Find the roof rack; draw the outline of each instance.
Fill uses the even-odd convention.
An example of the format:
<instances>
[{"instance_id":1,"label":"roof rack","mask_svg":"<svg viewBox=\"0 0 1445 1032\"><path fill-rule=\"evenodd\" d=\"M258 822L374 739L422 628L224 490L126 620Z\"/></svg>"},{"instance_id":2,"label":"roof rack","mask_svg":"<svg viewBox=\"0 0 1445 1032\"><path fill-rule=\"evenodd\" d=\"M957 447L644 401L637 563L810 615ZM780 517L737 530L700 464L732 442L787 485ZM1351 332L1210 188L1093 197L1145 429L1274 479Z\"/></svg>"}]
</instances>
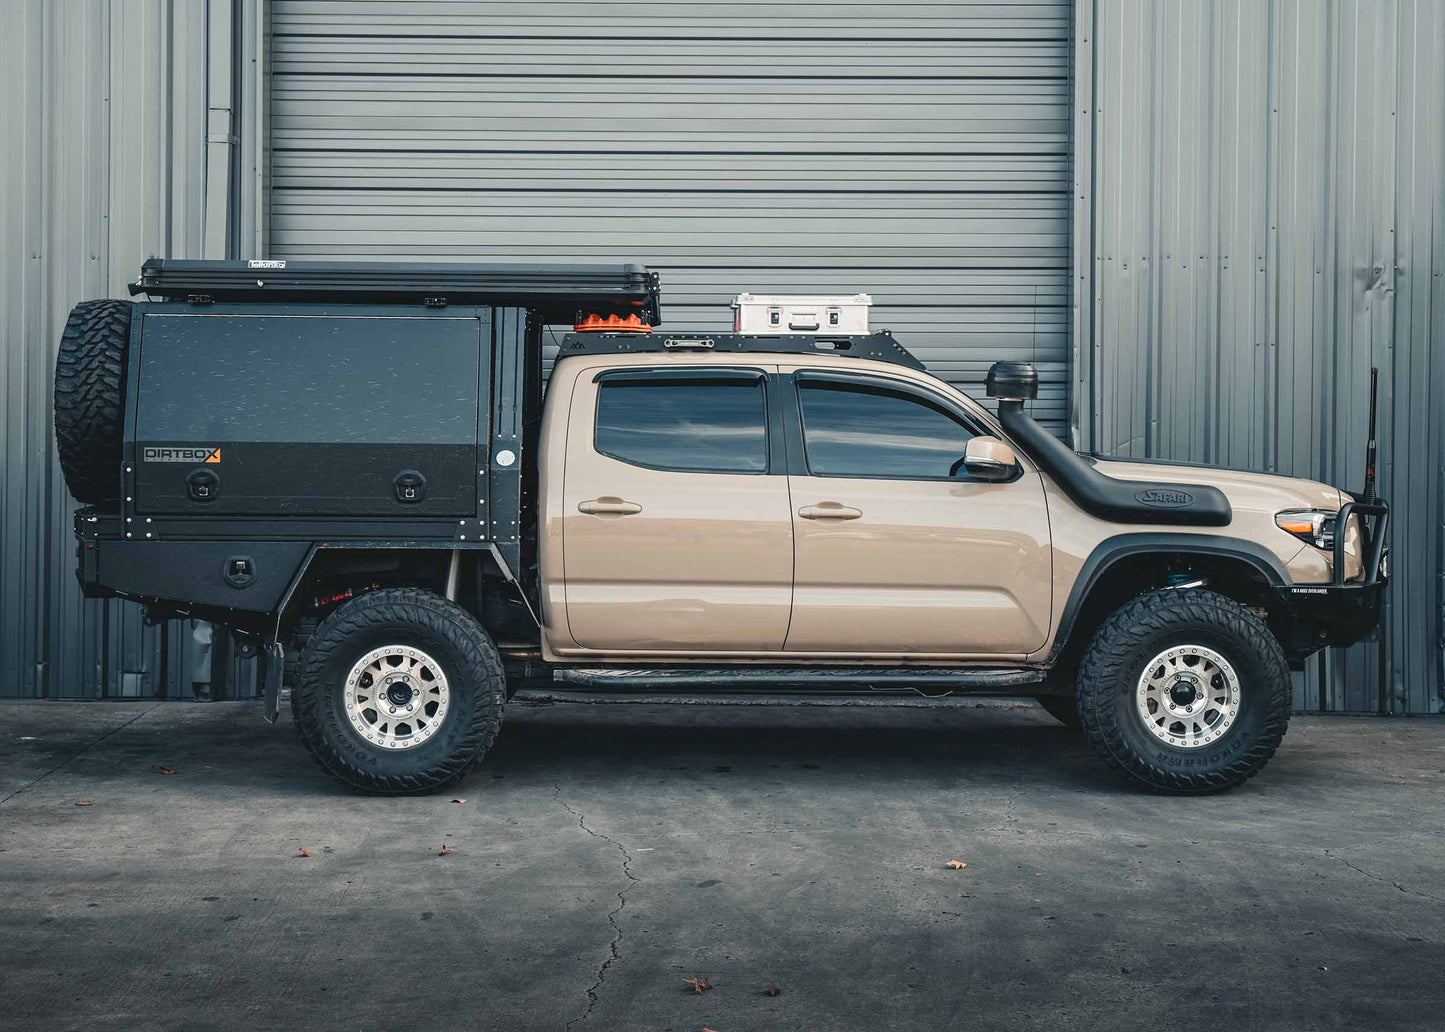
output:
<instances>
[{"instance_id":1,"label":"roof rack","mask_svg":"<svg viewBox=\"0 0 1445 1032\"><path fill-rule=\"evenodd\" d=\"M197 303L229 301L300 301L358 303L416 303L438 308L450 304L501 304L529 308L547 322L575 323L586 314L638 315L648 326L661 323L659 275L638 264L608 265L473 264L358 262L316 262L277 260L213 261L149 258L143 264L137 282L129 286L130 293Z\"/></svg>"},{"instance_id":2,"label":"roof rack","mask_svg":"<svg viewBox=\"0 0 1445 1032\"><path fill-rule=\"evenodd\" d=\"M894 363L918 370L926 369L921 362L884 330L866 335L804 334L762 335L730 332L716 333L690 333L584 332L567 334L561 339L558 360L575 356L626 353L708 353L834 355Z\"/></svg>"}]
</instances>

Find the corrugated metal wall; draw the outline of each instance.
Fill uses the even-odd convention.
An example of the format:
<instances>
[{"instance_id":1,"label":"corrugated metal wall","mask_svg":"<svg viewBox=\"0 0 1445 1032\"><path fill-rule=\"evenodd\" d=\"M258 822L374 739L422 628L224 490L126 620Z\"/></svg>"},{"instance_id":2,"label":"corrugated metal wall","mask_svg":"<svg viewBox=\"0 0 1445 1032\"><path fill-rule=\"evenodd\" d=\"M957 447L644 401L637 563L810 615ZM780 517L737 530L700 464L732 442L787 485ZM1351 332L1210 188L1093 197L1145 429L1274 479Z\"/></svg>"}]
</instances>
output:
<instances>
[{"instance_id":1,"label":"corrugated metal wall","mask_svg":"<svg viewBox=\"0 0 1445 1032\"><path fill-rule=\"evenodd\" d=\"M719 324L734 289L873 291L885 304L878 317L940 364L957 339L991 357L1041 357L1062 371L1067 255L1059 236L1068 140L1057 61L1069 38L1067 11L1054 4L952 8L942 5L775 5L745 23L721 7L627 4L366 4L338 24L335 4L278 2L278 249L293 254L515 257L631 258L645 241L668 276L671 320ZM1193 458L1358 484L1363 463L1366 369L1382 367L1383 485L1395 504L1395 578L1383 640L1316 664L1297 687L1299 707L1424 712L1440 710L1445 607L1445 187L1445 9L1435 3L1075 1L1073 417L1081 443L1124 454ZM0 272L5 447L0 479L0 695L113 696L187 693L195 677L191 626L143 629L133 606L82 603L72 573L69 506L52 451L49 403L54 341L75 300L121 292L143 257L266 253L265 4L254 0L26 0L8 5L1 39ZM967 385L983 371L983 359L939 369ZM1020 249L1008 237L1020 216L1036 224ZM422 250L411 246L417 226L438 230ZM315 96L335 87L348 117ZM667 216L628 225L661 203ZM664 77L639 82L642 61Z\"/></svg>"},{"instance_id":2,"label":"corrugated metal wall","mask_svg":"<svg viewBox=\"0 0 1445 1032\"><path fill-rule=\"evenodd\" d=\"M1358 490L1363 480L1369 367L1380 367L1381 491L1393 503L1393 572L1386 629L1379 640L1318 660L1297 683L1297 706L1351 711L1438 712L1445 696L1445 319L1445 5L1434 2L1083 0L1076 7L1080 38L1094 41L1076 84L1077 311L1075 423L1083 444L1111 454L1189 459L1311 477Z\"/></svg>"},{"instance_id":3,"label":"corrugated metal wall","mask_svg":"<svg viewBox=\"0 0 1445 1032\"><path fill-rule=\"evenodd\" d=\"M979 394L988 363L1003 358L1037 359L1046 382L1035 414L1064 432L1067 394L1068 138L1069 0L1009 4L802 2L780 4L509 2L408 3L277 0L273 7L273 252L277 257L487 260L643 261L661 270L668 326L709 330L731 328L730 300L739 291L874 294L873 325L889 328L938 374Z\"/></svg>"},{"instance_id":4,"label":"corrugated metal wall","mask_svg":"<svg viewBox=\"0 0 1445 1032\"><path fill-rule=\"evenodd\" d=\"M211 679L210 669L194 674L195 628L182 622L145 629L133 604L82 601L74 575L73 502L66 492L54 452L51 418L52 371L58 337L72 304L91 297L122 296L145 256L221 257L257 247L255 212L262 209L254 150L261 138L257 104L240 104L240 93L259 99L257 40L263 30L264 8L249 0L27 0L6 4L0 46L0 137L0 379L5 436L0 481L0 696L114 697L188 694L194 681ZM247 671L230 671L241 685Z\"/></svg>"}]
</instances>

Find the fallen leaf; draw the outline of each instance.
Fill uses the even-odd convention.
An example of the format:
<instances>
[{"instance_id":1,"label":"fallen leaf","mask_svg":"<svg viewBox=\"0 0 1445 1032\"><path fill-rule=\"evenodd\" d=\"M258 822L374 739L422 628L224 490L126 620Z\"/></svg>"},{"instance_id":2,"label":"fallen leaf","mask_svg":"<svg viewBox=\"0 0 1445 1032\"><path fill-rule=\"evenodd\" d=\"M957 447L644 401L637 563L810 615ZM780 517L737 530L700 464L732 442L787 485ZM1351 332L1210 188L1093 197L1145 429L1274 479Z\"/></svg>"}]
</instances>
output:
<instances>
[{"instance_id":1,"label":"fallen leaf","mask_svg":"<svg viewBox=\"0 0 1445 1032\"><path fill-rule=\"evenodd\" d=\"M684 983L692 987L694 994L700 994L714 987L708 978L702 977L683 978Z\"/></svg>"},{"instance_id":2,"label":"fallen leaf","mask_svg":"<svg viewBox=\"0 0 1445 1032\"><path fill-rule=\"evenodd\" d=\"M464 797L458 797L451 800L452 803L466 803L468 798Z\"/></svg>"},{"instance_id":3,"label":"fallen leaf","mask_svg":"<svg viewBox=\"0 0 1445 1032\"><path fill-rule=\"evenodd\" d=\"M962 869L968 866L966 862L955 860L950 860L946 862L946 867L957 870Z\"/></svg>"},{"instance_id":4,"label":"fallen leaf","mask_svg":"<svg viewBox=\"0 0 1445 1032\"><path fill-rule=\"evenodd\" d=\"M176 769L162 766L158 768L158 772L163 775L172 775L176 773Z\"/></svg>"},{"instance_id":5,"label":"fallen leaf","mask_svg":"<svg viewBox=\"0 0 1445 1032\"><path fill-rule=\"evenodd\" d=\"M764 987L761 992L771 997L775 997L781 994L783 990L770 980Z\"/></svg>"},{"instance_id":6,"label":"fallen leaf","mask_svg":"<svg viewBox=\"0 0 1445 1032\"><path fill-rule=\"evenodd\" d=\"M77 806L81 806L85 807L92 806L93 802L89 800L79 800L74 804Z\"/></svg>"},{"instance_id":7,"label":"fallen leaf","mask_svg":"<svg viewBox=\"0 0 1445 1032\"><path fill-rule=\"evenodd\" d=\"M453 848L448 845L444 843L441 852L437 855L442 856L455 852Z\"/></svg>"},{"instance_id":8,"label":"fallen leaf","mask_svg":"<svg viewBox=\"0 0 1445 1032\"><path fill-rule=\"evenodd\" d=\"M298 851L297 858L308 858L312 856L307 849L298 847Z\"/></svg>"}]
</instances>

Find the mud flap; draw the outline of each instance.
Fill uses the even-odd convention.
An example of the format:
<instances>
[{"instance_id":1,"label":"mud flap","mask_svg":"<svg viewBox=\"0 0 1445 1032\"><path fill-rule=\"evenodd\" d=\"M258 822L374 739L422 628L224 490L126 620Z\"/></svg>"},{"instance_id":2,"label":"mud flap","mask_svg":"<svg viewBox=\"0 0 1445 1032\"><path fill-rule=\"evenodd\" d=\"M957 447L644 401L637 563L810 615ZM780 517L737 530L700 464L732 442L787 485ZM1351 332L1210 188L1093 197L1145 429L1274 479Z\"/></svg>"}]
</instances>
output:
<instances>
[{"instance_id":1,"label":"mud flap","mask_svg":"<svg viewBox=\"0 0 1445 1032\"><path fill-rule=\"evenodd\" d=\"M263 681L263 717L268 724L275 724L278 718L280 692L284 668L284 650L281 644L273 641L264 647L265 659Z\"/></svg>"}]
</instances>

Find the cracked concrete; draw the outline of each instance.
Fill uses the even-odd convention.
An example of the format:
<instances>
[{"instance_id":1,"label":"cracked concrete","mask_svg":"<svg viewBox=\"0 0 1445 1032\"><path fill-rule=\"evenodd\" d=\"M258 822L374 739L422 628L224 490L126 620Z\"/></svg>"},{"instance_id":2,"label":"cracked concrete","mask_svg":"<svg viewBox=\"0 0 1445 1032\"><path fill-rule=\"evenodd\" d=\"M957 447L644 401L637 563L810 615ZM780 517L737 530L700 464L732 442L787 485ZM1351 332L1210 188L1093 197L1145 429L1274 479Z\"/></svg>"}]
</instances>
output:
<instances>
[{"instance_id":1,"label":"cracked concrete","mask_svg":"<svg viewBox=\"0 0 1445 1032\"><path fill-rule=\"evenodd\" d=\"M1297 718L1276 761L1239 792L1199 800L1151 796L1122 787L1077 739L1035 708L514 705L494 753L461 789L438 796L381 800L346 793L315 769L286 727L266 727L255 704L3 703L0 714L0 992L5 1030L375 1028L422 1030L867 1030L972 1028L1374 1030L1429 1028L1445 1007L1445 720ZM695 996L683 980L708 977L715 989Z\"/></svg>"},{"instance_id":2,"label":"cracked concrete","mask_svg":"<svg viewBox=\"0 0 1445 1032\"><path fill-rule=\"evenodd\" d=\"M1337 860L1352 870L1371 880L1390 884L1400 892L1441 903L1445 903L1445 897L1417 891L1400 884L1399 882L1384 878L1365 870L1347 859L1337 855L1326 849L1323 853L1328 857Z\"/></svg>"},{"instance_id":3,"label":"cracked concrete","mask_svg":"<svg viewBox=\"0 0 1445 1032\"><path fill-rule=\"evenodd\" d=\"M628 888L638 880L631 869L632 859L623 845L610 837L588 827L584 815L567 804L562 797L560 780L553 784L557 800L566 811L577 818L578 827L589 836L606 842L618 850L621 855L621 871L627 883L617 893L618 905L607 913L607 919L614 933L608 944L606 956L596 972L592 983L585 991L587 1003L582 1013L565 1024L568 1029L589 1017L598 999L598 995L609 969L621 959L620 944L624 933L617 919L618 915L626 908Z\"/></svg>"}]
</instances>

